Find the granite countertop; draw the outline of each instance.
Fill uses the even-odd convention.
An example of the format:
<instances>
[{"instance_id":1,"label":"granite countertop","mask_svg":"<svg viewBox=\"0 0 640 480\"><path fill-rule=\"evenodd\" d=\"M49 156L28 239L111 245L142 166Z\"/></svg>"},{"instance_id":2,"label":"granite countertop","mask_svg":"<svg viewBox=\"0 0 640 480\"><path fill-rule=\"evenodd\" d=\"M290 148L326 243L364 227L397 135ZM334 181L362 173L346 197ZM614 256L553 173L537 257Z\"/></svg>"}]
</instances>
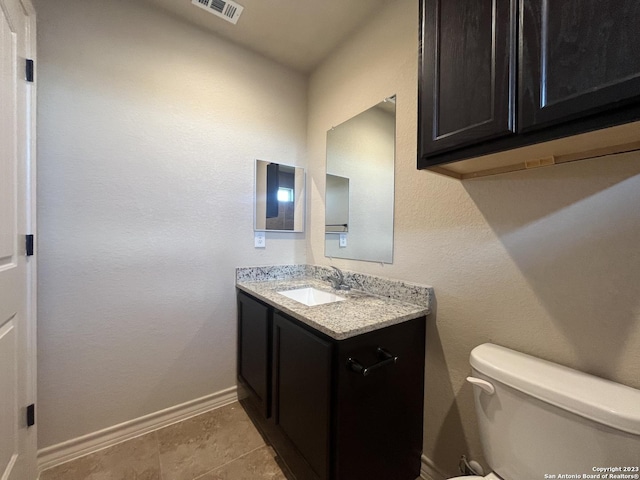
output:
<instances>
[{"instance_id":1,"label":"granite countertop","mask_svg":"<svg viewBox=\"0 0 640 480\"><path fill-rule=\"evenodd\" d=\"M321 332L337 340L341 340L430 314L430 299L431 287L409 286L416 290L421 288L426 289L426 298L420 305L394 298L390 294L378 295L355 289L347 292L333 290L329 284L312 275L305 275L292 278L261 279L249 278L237 278L236 287L250 294L270 305ZM311 287L344 296L347 300L313 306L308 306L278 293L278 291L290 290ZM386 280L375 277L361 276L360 283L367 285L367 278L378 279L380 284ZM408 284L396 282L406 290Z\"/></svg>"}]
</instances>

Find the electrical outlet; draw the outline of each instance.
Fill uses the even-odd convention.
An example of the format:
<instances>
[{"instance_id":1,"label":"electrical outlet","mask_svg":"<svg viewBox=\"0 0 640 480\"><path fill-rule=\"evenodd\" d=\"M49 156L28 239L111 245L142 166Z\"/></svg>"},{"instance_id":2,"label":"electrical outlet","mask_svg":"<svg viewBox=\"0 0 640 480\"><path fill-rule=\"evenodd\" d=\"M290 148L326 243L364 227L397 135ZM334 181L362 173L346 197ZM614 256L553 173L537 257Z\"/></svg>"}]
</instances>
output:
<instances>
[{"instance_id":1,"label":"electrical outlet","mask_svg":"<svg viewBox=\"0 0 640 480\"><path fill-rule=\"evenodd\" d=\"M347 247L347 234L345 233L341 233L339 236L339 246L340 248L344 248Z\"/></svg>"},{"instance_id":2,"label":"electrical outlet","mask_svg":"<svg viewBox=\"0 0 640 480\"><path fill-rule=\"evenodd\" d=\"M254 244L255 248L266 248L266 237L265 232L255 232L254 239Z\"/></svg>"}]
</instances>

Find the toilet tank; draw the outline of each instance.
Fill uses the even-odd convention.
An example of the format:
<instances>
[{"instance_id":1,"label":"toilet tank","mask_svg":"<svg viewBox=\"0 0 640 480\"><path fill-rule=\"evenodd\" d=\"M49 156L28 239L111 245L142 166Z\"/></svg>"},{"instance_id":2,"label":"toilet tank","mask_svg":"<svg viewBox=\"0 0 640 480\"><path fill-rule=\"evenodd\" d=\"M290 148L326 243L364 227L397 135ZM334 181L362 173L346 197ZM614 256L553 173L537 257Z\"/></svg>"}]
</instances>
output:
<instances>
[{"instance_id":1,"label":"toilet tank","mask_svg":"<svg viewBox=\"0 0 640 480\"><path fill-rule=\"evenodd\" d=\"M505 480L531 480L573 478L609 478L638 479L640 474L640 390L635 389L492 344L483 344L472 350L470 360L474 377L489 383L474 387L475 403L482 443L486 459L491 469Z\"/></svg>"}]
</instances>

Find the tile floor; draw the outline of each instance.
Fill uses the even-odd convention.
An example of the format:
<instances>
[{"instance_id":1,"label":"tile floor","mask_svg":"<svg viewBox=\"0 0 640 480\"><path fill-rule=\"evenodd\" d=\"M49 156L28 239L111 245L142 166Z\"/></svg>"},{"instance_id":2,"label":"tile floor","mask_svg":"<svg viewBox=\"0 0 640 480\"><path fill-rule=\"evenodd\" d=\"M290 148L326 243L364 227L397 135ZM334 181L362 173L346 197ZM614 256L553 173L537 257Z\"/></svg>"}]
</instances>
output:
<instances>
[{"instance_id":1,"label":"tile floor","mask_svg":"<svg viewBox=\"0 0 640 480\"><path fill-rule=\"evenodd\" d=\"M287 478L276 461L273 450L267 445L240 405L236 402L231 404L72 461L44 471L40 474L40 480L287 480Z\"/></svg>"}]
</instances>

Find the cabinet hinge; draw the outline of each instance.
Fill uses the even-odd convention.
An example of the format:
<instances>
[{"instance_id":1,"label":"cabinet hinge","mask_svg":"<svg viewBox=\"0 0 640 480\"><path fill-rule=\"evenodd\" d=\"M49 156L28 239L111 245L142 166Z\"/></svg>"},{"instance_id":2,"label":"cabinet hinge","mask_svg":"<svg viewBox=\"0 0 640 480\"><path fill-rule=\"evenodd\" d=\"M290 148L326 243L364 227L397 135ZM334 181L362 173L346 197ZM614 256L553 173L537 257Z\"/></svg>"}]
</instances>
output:
<instances>
[{"instance_id":1,"label":"cabinet hinge","mask_svg":"<svg viewBox=\"0 0 640 480\"><path fill-rule=\"evenodd\" d=\"M31 59L26 59L25 78L27 82L34 82L34 61Z\"/></svg>"},{"instance_id":2,"label":"cabinet hinge","mask_svg":"<svg viewBox=\"0 0 640 480\"><path fill-rule=\"evenodd\" d=\"M30 427L34 425L35 425L35 404L29 404L31 405L27 406L26 412L26 416L27 426Z\"/></svg>"},{"instance_id":3,"label":"cabinet hinge","mask_svg":"<svg viewBox=\"0 0 640 480\"><path fill-rule=\"evenodd\" d=\"M32 234L28 234L30 235L26 235L25 248L26 252L26 256L30 256L34 255L34 235Z\"/></svg>"}]
</instances>

